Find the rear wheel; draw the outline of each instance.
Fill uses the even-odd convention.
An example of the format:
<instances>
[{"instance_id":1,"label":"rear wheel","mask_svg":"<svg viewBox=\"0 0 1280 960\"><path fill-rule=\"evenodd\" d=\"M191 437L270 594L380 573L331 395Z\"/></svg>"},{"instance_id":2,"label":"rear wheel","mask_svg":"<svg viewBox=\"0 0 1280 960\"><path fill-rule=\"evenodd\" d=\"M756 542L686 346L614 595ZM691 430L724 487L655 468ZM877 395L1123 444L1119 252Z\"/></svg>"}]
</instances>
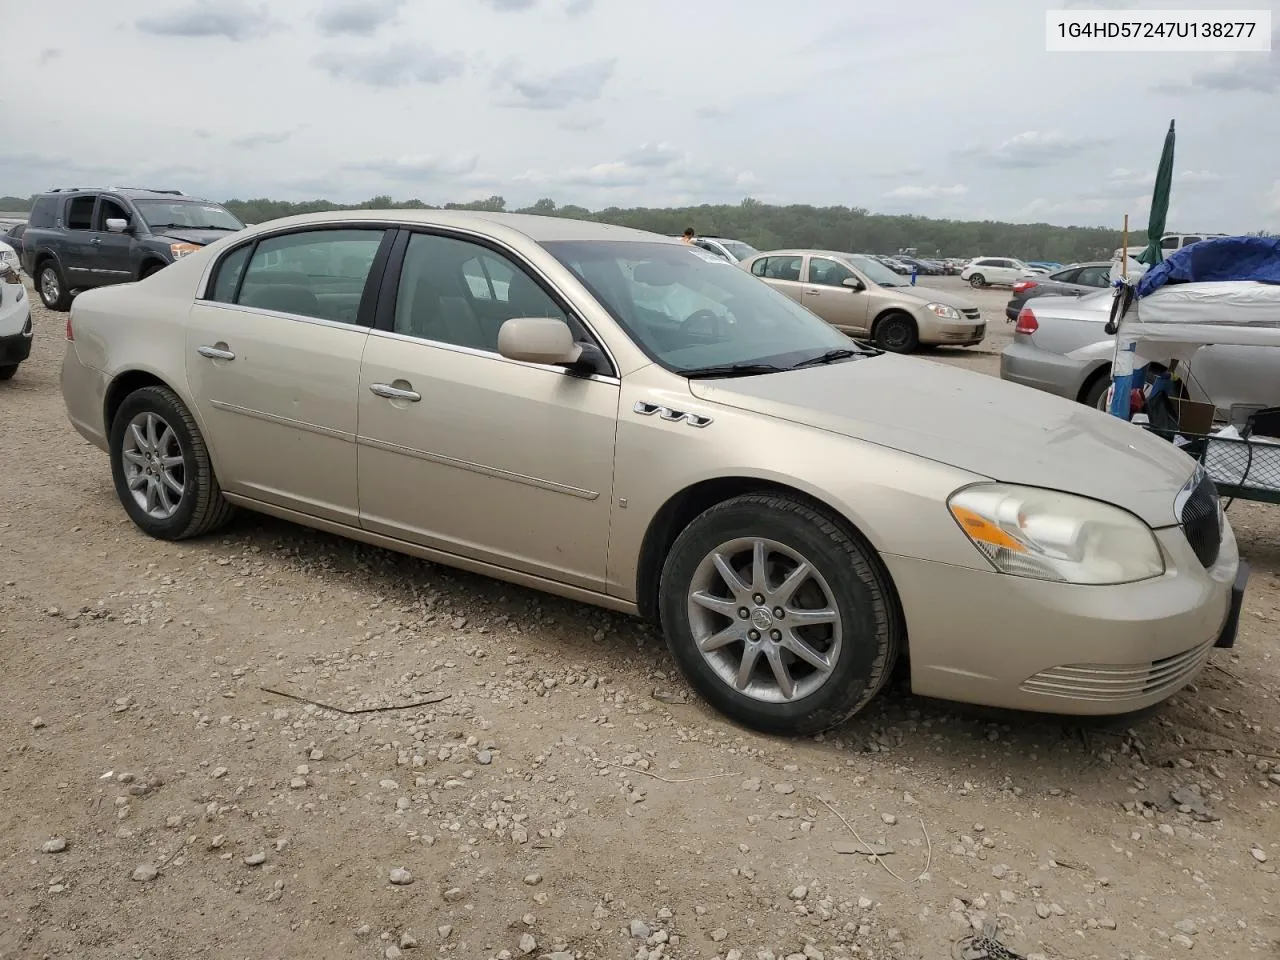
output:
<instances>
[{"instance_id":1,"label":"rear wheel","mask_svg":"<svg viewBox=\"0 0 1280 960\"><path fill-rule=\"evenodd\" d=\"M0 367L0 381L7 381L13 378L18 369L18 365L14 364Z\"/></svg>"},{"instance_id":2,"label":"rear wheel","mask_svg":"<svg viewBox=\"0 0 1280 960\"><path fill-rule=\"evenodd\" d=\"M165 264L157 262L153 262L143 266L138 279L145 279L153 275L163 269Z\"/></svg>"},{"instance_id":3,"label":"rear wheel","mask_svg":"<svg viewBox=\"0 0 1280 960\"><path fill-rule=\"evenodd\" d=\"M47 260L37 268L36 284L42 301L48 310L65 311L69 309L71 301L71 296L61 271L55 262Z\"/></svg>"},{"instance_id":4,"label":"rear wheel","mask_svg":"<svg viewBox=\"0 0 1280 960\"><path fill-rule=\"evenodd\" d=\"M986 286L986 281L983 275L974 273L970 278L969 282L972 287L977 288L982 288Z\"/></svg>"},{"instance_id":5,"label":"rear wheel","mask_svg":"<svg viewBox=\"0 0 1280 960\"><path fill-rule=\"evenodd\" d=\"M110 453L113 477L118 497L132 520L146 533L158 539L180 540L205 534L227 523L235 509L224 499L199 428L180 398L167 387L151 386L135 391L123 401L111 426Z\"/></svg>"},{"instance_id":6,"label":"rear wheel","mask_svg":"<svg viewBox=\"0 0 1280 960\"><path fill-rule=\"evenodd\" d=\"M825 730L859 711L886 683L896 659L900 639L889 587L873 551L823 512L785 497L760 494L737 497L704 511L678 537L665 562L660 583L659 607L662 627L674 659L690 685L719 710L747 726L772 734L803 735Z\"/></svg>"},{"instance_id":7,"label":"rear wheel","mask_svg":"<svg viewBox=\"0 0 1280 960\"><path fill-rule=\"evenodd\" d=\"M881 349L896 353L910 353L919 347L918 330L914 319L905 313L891 313L879 320L875 327L874 341Z\"/></svg>"}]
</instances>

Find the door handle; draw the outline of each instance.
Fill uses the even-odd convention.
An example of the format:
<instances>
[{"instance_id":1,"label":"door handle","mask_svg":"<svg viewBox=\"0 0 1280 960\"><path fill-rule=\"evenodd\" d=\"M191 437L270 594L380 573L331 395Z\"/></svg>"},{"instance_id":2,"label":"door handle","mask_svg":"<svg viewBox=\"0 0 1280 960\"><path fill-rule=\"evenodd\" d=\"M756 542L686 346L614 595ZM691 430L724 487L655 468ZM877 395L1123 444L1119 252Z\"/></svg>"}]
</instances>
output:
<instances>
[{"instance_id":1,"label":"door handle","mask_svg":"<svg viewBox=\"0 0 1280 960\"><path fill-rule=\"evenodd\" d=\"M816 290L809 289L804 291L805 295L816 296L820 295L820 291Z\"/></svg>"},{"instance_id":2,"label":"door handle","mask_svg":"<svg viewBox=\"0 0 1280 960\"><path fill-rule=\"evenodd\" d=\"M92 237L89 242L95 244L99 244L103 241L98 237Z\"/></svg>"},{"instance_id":3,"label":"door handle","mask_svg":"<svg viewBox=\"0 0 1280 960\"><path fill-rule=\"evenodd\" d=\"M398 388L388 384L378 383L372 383L369 388L371 392L377 396L394 400L402 400L410 402L417 402L421 401L421 395L416 391Z\"/></svg>"},{"instance_id":4,"label":"door handle","mask_svg":"<svg viewBox=\"0 0 1280 960\"><path fill-rule=\"evenodd\" d=\"M202 345L197 348L197 353L206 358L230 361L235 359L235 355L232 351L214 346Z\"/></svg>"}]
</instances>

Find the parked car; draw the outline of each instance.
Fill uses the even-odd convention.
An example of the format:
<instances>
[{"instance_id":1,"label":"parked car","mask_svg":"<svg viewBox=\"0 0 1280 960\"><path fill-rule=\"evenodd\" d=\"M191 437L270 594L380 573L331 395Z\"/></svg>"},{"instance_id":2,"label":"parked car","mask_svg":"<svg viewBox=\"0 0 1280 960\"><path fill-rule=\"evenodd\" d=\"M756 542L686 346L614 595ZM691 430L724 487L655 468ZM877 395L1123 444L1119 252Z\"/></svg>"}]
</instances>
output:
<instances>
[{"instance_id":1,"label":"parked car","mask_svg":"<svg viewBox=\"0 0 1280 960\"><path fill-rule=\"evenodd\" d=\"M1011 285L1021 279L1036 275L1024 262L1011 258L981 257L970 262L961 273L961 279L966 281L976 288L997 285Z\"/></svg>"},{"instance_id":2,"label":"parked car","mask_svg":"<svg viewBox=\"0 0 1280 960\"><path fill-rule=\"evenodd\" d=\"M1034 268L1043 270L1048 273L1052 273L1062 269L1067 265L1054 261L1037 261L1027 261L1028 266Z\"/></svg>"},{"instance_id":3,"label":"parked car","mask_svg":"<svg viewBox=\"0 0 1280 960\"><path fill-rule=\"evenodd\" d=\"M1077 296L1095 292L1110 285L1111 263L1106 260L1074 264L1047 276L1023 279L1014 283L1012 287L1012 297L1006 305L1006 317L1015 322L1024 303L1031 299L1046 296Z\"/></svg>"},{"instance_id":4,"label":"parked car","mask_svg":"<svg viewBox=\"0 0 1280 960\"><path fill-rule=\"evenodd\" d=\"M23 238L22 264L33 278L44 305L51 310L66 311L76 290L143 279L228 233L241 230L245 226L221 205L167 190L65 188L50 191L35 198Z\"/></svg>"},{"instance_id":5,"label":"parked car","mask_svg":"<svg viewBox=\"0 0 1280 960\"><path fill-rule=\"evenodd\" d=\"M106 454L122 509L144 533L181 541L223 527L237 506L660 622L677 667L711 704L751 727L792 736L828 728L861 709L885 684L909 636L911 687L921 695L1062 714L1129 712L1162 701L1196 677L1216 642L1227 646L1240 600L1237 543L1210 481L1175 447L1113 418L976 373L896 356L856 344L775 290L708 253L643 231L563 219L437 210L356 211L295 216L225 237L140 282L87 290L72 305L61 382L69 421ZM506 280L503 298L486 281Z\"/></svg>"},{"instance_id":6,"label":"parked car","mask_svg":"<svg viewBox=\"0 0 1280 960\"><path fill-rule=\"evenodd\" d=\"M1023 305L1011 343L1001 353L1001 378L1102 409L1109 386L1116 339L1104 333L1114 295L1107 289L1077 297L1045 296ZM1232 405L1264 403L1280 407L1280 350L1230 345L1216 345L1199 348L1181 379L1190 399L1215 403L1218 419L1228 420Z\"/></svg>"},{"instance_id":7,"label":"parked car","mask_svg":"<svg viewBox=\"0 0 1280 960\"><path fill-rule=\"evenodd\" d=\"M0 235L0 241L8 245L15 253L20 261L23 248L23 242L22 238L25 232L27 226L26 222L19 222L8 227L3 235Z\"/></svg>"},{"instance_id":8,"label":"parked car","mask_svg":"<svg viewBox=\"0 0 1280 960\"><path fill-rule=\"evenodd\" d=\"M896 274L906 276L911 273L911 267L907 264L893 257L881 255L878 255L871 258L892 270Z\"/></svg>"},{"instance_id":9,"label":"parked car","mask_svg":"<svg viewBox=\"0 0 1280 960\"><path fill-rule=\"evenodd\" d=\"M837 329L852 336L869 338L883 349L898 353L909 353L924 345L946 345L967 346L982 342L986 328L978 306L945 290L913 285L869 257L815 250L782 250L760 254L741 265L781 293L812 311Z\"/></svg>"},{"instance_id":10,"label":"parked car","mask_svg":"<svg viewBox=\"0 0 1280 960\"><path fill-rule=\"evenodd\" d=\"M720 256L732 263L738 263L758 253L754 247L741 241L716 237L703 237L699 236L694 238L694 244Z\"/></svg>"},{"instance_id":11,"label":"parked car","mask_svg":"<svg viewBox=\"0 0 1280 960\"><path fill-rule=\"evenodd\" d=\"M16 373L19 367L30 355L33 338L33 329L29 302L13 250L5 243L0 243L0 381L10 380Z\"/></svg>"}]
</instances>

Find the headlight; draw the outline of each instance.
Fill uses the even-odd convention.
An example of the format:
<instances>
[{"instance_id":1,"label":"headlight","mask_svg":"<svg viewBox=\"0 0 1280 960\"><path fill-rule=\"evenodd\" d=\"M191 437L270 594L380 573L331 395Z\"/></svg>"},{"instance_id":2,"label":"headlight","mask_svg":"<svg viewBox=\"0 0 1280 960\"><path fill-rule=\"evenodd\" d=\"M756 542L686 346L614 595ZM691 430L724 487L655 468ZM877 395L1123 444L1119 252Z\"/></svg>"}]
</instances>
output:
<instances>
[{"instance_id":1,"label":"headlight","mask_svg":"<svg viewBox=\"0 0 1280 960\"><path fill-rule=\"evenodd\" d=\"M1043 489L994 483L965 487L950 496L947 506L960 527L1000 573L1030 578L1089 585L1128 583L1164 574L1164 558L1152 529L1140 519L1117 507L1074 495Z\"/></svg>"},{"instance_id":2,"label":"headlight","mask_svg":"<svg viewBox=\"0 0 1280 960\"><path fill-rule=\"evenodd\" d=\"M174 260L180 259L185 256L200 250L201 246L196 244L180 242L170 244L170 252Z\"/></svg>"},{"instance_id":3,"label":"headlight","mask_svg":"<svg viewBox=\"0 0 1280 960\"><path fill-rule=\"evenodd\" d=\"M961 319L961 315L958 310L948 305L937 303L928 303L925 307L941 318L955 320Z\"/></svg>"}]
</instances>

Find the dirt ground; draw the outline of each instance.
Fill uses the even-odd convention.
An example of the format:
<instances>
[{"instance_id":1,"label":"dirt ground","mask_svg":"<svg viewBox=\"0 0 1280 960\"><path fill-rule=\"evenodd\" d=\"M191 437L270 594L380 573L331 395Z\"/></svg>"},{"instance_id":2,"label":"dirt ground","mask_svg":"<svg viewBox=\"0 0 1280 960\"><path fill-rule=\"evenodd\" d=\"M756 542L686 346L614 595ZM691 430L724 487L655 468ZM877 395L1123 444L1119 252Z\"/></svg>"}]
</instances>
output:
<instances>
[{"instance_id":1,"label":"dirt ground","mask_svg":"<svg viewBox=\"0 0 1280 960\"><path fill-rule=\"evenodd\" d=\"M64 317L37 310L35 353L0 395L0 957L158 958L700 958L901 958L946 960L965 931L999 917L1008 948L1038 958L1279 957L1280 941L1280 509L1237 502L1229 512L1254 573L1235 651L1218 651L1195 685L1143 717L1091 724L971 709L916 698L899 685L833 735L805 741L772 740L734 727L686 692L655 633L638 622L252 515L210 539L169 546L143 537L115 502L106 457L80 440L65 420L58 385ZM981 293L992 336L981 348L932 355L994 375L1007 334L1001 293ZM318 708L273 690L351 710L400 707L356 714Z\"/></svg>"}]
</instances>

